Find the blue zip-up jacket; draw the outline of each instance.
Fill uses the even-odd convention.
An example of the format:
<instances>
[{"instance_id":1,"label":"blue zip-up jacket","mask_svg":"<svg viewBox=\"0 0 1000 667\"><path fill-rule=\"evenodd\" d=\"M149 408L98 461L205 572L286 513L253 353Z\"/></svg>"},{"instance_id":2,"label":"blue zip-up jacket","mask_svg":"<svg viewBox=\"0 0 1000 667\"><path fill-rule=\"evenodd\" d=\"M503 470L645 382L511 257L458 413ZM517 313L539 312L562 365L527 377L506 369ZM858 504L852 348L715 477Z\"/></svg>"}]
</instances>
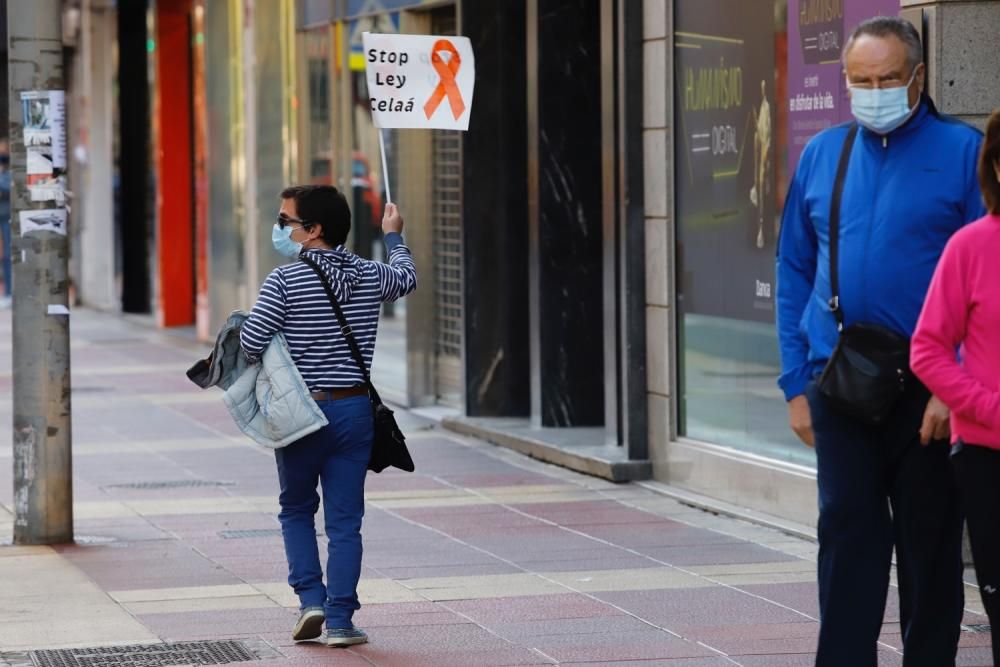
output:
<instances>
[{"instance_id":1,"label":"blue zip-up jacket","mask_svg":"<svg viewBox=\"0 0 1000 667\"><path fill-rule=\"evenodd\" d=\"M920 108L907 123L884 137L861 127L852 150L841 201L839 277L841 306L847 326L855 322L877 323L911 337L935 268L949 237L962 226L981 217L985 211L975 171L982 135L976 128L939 114L930 99L924 96ZM779 384L787 401L804 393L806 385L828 359L838 339L837 323L828 305L831 295L829 268L829 209L839 158L850 123L819 132L804 149L786 200L777 256L777 317L782 369Z\"/></svg>"}]
</instances>

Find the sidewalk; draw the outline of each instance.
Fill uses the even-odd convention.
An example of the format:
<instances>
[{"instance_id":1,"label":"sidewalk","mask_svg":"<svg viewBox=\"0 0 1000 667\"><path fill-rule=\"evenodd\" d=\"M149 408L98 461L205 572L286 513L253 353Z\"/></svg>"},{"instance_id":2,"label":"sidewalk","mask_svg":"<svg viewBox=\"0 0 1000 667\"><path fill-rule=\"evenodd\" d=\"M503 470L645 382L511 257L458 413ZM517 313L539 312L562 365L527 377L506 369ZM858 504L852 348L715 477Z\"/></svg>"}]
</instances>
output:
<instances>
[{"instance_id":1,"label":"sidewalk","mask_svg":"<svg viewBox=\"0 0 1000 667\"><path fill-rule=\"evenodd\" d=\"M272 453L254 447L235 430L216 390L199 391L183 374L205 347L113 317L77 309L73 314L74 485L77 545L56 548L0 546L0 665L54 664L26 654L29 650L233 639L250 649L258 667L302 665L413 667L581 664L690 667L787 667L812 665L817 625L814 545L765 528L702 512L635 485L617 485L531 460L512 452L440 430L410 415L401 416L419 472L369 475L361 608L354 621L370 633L371 644L339 651L315 644L293 645L289 633L297 615L297 602L285 582L286 566L277 520L277 485ZM10 357L8 344L0 358L0 541L9 545L12 524ZM898 612L892 591L879 664L901 665ZM959 665L989 665L988 634L963 631ZM968 588L966 624L985 625L974 591ZM10 318L0 320L0 340L10 341Z\"/></svg>"}]
</instances>

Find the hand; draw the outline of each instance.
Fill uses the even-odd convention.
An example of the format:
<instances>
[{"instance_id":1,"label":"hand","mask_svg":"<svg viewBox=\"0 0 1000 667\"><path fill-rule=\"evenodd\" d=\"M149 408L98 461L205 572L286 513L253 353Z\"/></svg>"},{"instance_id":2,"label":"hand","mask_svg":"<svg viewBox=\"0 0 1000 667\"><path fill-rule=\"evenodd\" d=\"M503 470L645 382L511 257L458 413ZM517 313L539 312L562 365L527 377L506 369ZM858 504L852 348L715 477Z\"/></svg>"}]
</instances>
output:
<instances>
[{"instance_id":1,"label":"hand","mask_svg":"<svg viewBox=\"0 0 1000 667\"><path fill-rule=\"evenodd\" d=\"M398 208L394 203L387 203L385 207L382 223L382 229L385 234L394 233L402 234L404 223L403 219L399 213Z\"/></svg>"},{"instance_id":2,"label":"hand","mask_svg":"<svg viewBox=\"0 0 1000 667\"><path fill-rule=\"evenodd\" d=\"M950 436L950 410L937 396L932 396L925 411L920 431L920 441L922 445L927 445L934 440L947 440Z\"/></svg>"},{"instance_id":3,"label":"hand","mask_svg":"<svg viewBox=\"0 0 1000 667\"><path fill-rule=\"evenodd\" d=\"M792 399L788 402L789 414L789 422L792 429L800 440L809 447L814 447L814 434L812 426L810 409L807 398L803 395L799 395Z\"/></svg>"}]
</instances>

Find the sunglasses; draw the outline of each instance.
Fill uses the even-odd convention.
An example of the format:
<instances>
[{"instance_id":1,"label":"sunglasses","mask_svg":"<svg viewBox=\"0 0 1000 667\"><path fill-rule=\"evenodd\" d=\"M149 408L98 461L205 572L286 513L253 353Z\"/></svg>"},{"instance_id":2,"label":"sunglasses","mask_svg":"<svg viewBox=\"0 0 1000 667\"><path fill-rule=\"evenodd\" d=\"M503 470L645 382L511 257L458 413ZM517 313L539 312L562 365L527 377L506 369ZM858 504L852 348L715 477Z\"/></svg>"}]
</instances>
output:
<instances>
[{"instance_id":1,"label":"sunglasses","mask_svg":"<svg viewBox=\"0 0 1000 667\"><path fill-rule=\"evenodd\" d=\"M283 213L278 213L276 220L279 228L284 229L286 225L296 223L301 225L304 227L309 227L314 225L315 223L301 219L289 216Z\"/></svg>"}]
</instances>

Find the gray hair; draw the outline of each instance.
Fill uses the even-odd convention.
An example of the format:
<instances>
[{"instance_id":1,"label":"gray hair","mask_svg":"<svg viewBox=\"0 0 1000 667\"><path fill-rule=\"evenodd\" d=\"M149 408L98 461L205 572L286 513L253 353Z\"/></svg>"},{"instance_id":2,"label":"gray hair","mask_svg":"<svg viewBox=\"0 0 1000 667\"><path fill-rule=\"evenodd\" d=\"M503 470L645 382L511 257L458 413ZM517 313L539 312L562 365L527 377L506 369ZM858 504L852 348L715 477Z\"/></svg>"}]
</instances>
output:
<instances>
[{"instance_id":1,"label":"gray hair","mask_svg":"<svg viewBox=\"0 0 1000 667\"><path fill-rule=\"evenodd\" d=\"M846 58L857 39L863 36L869 36L883 38L891 35L896 37L905 45L907 52L907 63L911 70L916 68L923 60L923 50L920 36L915 27L909 22L901 18L890 16L878 16L863 21L854 29L846 43L843 53L843 60L846 66Z\"/></svg>"}]
</instances>

